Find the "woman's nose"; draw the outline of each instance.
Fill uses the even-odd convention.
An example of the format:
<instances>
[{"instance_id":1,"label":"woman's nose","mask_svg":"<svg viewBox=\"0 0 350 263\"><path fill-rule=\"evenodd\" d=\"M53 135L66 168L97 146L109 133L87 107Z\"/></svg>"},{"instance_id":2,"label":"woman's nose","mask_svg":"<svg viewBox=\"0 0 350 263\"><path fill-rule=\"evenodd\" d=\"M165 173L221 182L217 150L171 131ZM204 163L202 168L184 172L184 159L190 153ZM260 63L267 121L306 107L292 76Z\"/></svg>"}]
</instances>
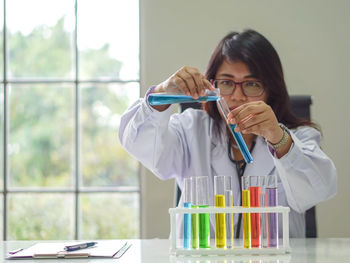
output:
<instances>
[{"instance_id":1,"label":"woman's nose","mask_svg":"<svg viewBox=\"0 0 350 263\"><path fill-rule=\"evenodd\" d=\"M246 100L247 98L247 96L243 93L242 86L241 84L235 84L235 87L230 97L231 100Z\"/></svg>"}]
</instances>

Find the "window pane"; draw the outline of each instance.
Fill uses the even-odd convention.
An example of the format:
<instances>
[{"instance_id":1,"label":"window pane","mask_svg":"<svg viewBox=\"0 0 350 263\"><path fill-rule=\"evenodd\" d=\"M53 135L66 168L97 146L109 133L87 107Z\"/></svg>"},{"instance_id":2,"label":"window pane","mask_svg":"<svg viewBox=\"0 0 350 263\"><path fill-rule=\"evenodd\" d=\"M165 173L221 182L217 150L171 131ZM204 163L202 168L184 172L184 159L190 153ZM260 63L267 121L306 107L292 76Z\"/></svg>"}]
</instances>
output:
<instances>
[{"instance_id":1,"label":"window pane","mask_svg":"<svg viewBox=\"0 0 350 263\"><path fill-rule=\"evenodd\" d=\"M44 240L55 239L57 240L74 239L74 198L73 194L43 194L20 194L9 194L9 213L8 230L9 240Z\"/></svg>"},{"instance_id":2,"label":"window pane","mask_svg":"<svg viewBox=\"0 0 350 263\"><path fill-rule=\"evenodd\" d=\"M4 1L0 0L0 33L0 75L1 73L0 79L2 83L3 80L3 47L3 14L4 16L3 9L3 2Z\"/></svg>"},{"instance_id":3,"label":"window pane","mask_svg":"<svg viewBox=\"0 0 350 263\"><path fill-rule=\"evenodd\" d=\"M24 84L10 86L9 103L10 108L9 127L10 125L8 154L9 158L9 185L18 187L25 186L50 186L54 187L71 186L73 182L73 168L72 170L74 151L74 124L73 93L74 89L71 85L59 84Z\"/></svg>"},{"instance_id":4,"label":"window pane","mask_svg":"<svg viewBox=\"0 0 350 263\"><path fill-rule=\"evenodd\" d=\"M1 214L0 219L0 236L1 234L0 240L3 240L3 221L4 217L3 206L3 196L1 193L0 198L0 214L1 212L0 216Z\"/></svg>"},{"instance_id":5,"label":"window pane","mask_svg":"<svg viewBox=\"0 0 350 263\"><path fill-rule=\"evenodd\" d=\"M73 67L73 59L74 5L74 1L68 0L53 1L41 0L12 0L7 2L8 49L9 51L9 77L32 77L47 78L70 77L74 76Z\"/></svg>"},{"instance_id":6,"label":"window pane","mask_svg":"<svg viewBox=\"0 0 350 263\"><path fill-rule=\"evenodd\" d=\"M78 12L78 38L79 56L80 60L79 65L79 76L84 79L107 78L115 78L125 80L139 80L139 16L138 5L139 0L102 0L98 1L92 0L79 1Z\"/></svg>"},{"instance_id":7,"label":"window pane","mask_svg":"<svg viewBox=\"0 0 350 263\"><path fill-rule=\"evenodd\" d=\"M3 190L3 184L4 172L3 162L4 154L3 156L4 150L4 146L3 142L4 136L4 114L3 108L4 110L4 87L1 83L0 86L0 141L0 165L0 190Z\"/></svg>"},{"instance_id":8,"label":"window pane","mask_svg":"<svg viewBox=\"0 0 350 263\"><path fill-rule=\"evenodd\" d=\"M127 84L87 84L81 86L81 124L82 128L81 145L81 159L83 179L83 185L88 186L138 186L138 162L133 158L120 146L117 135L121 115L131 103L139 97L139 83L129 83Z\"/></svg>"},{"instance_id":9,"label":"window pane","mask_svg":"<svg viewBox=\"0 0 350 263\"><path fill-rule=\"evenodd\" d=\"M103 194L81 194L81 213L82 217L81 232L81 239L112 239L137 238L140 236L139 231L140 220L139 213L139 194L137 193L132 194L128 193L107 193Z\"/></svg>"}]
</instances>

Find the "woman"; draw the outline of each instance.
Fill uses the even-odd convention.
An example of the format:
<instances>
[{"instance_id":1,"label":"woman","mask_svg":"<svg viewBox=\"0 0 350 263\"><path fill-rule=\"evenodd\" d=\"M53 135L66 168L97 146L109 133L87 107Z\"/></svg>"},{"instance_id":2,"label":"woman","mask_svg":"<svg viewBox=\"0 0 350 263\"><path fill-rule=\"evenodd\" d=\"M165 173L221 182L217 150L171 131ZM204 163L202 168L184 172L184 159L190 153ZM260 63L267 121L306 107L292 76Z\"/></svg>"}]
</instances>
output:
<instances>
[{"instance_id":1,"label":"woman","mask_svg":"<svg viewBox=\"0 0 350 263\"><path fill-rule=\"evenodd\" d=\"M259 33L252 30L248 30L241 33L234 32L227 35L222 39L212 54L204 76L196 68L183 67L163 82L149 89L145 98L140 99L127 110L122 117L119 133L120 142L130 154L140 161L157 176L162 179L175 178L182 189L184 177L209 175L209 194L213 197L213 176L218 175L228 175L234 177L234 205L240 205L240 176L253 175L278 175L278 204L291 207L290 220L290 237L305 237L305 223L304 212L311 207L334 196L337 188L336 170L333 163L320 148L321 133L308 121L296 118L290 111L289 98L279 56L269 41ZM203 94L206 89L213 90L212 84L219 89L231 111L227 122L237 124L236 131L240 131L253 156L254 163L246 164L228 129L228 124L221 117L215 102L208 102L203 105L203 110L189 109L180 114L173 114L170 105L158 106L150 106L147 101L147 96L153 92L161 92L178 89L195 98ZM236 216L235 223L239 220Z\"/></svg>"}]
</instances>

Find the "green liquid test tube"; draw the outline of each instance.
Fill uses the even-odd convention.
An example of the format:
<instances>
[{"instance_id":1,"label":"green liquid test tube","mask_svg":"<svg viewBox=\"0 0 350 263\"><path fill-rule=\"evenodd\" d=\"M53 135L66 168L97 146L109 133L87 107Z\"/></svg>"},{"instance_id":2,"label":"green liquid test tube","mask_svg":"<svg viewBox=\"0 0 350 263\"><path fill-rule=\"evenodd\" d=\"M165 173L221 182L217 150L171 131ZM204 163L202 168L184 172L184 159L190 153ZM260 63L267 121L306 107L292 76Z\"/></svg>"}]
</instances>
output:
<instances>
[{"instance_id":1,"label":"green liquid test tube","mask_svg":"<svg viewBox=\"0 0 350 263\"><path fill-rule=\"evenodd\" d=\"M209 181L207 176L198 176L200 177L196 177L196 190L197 188L196 194L197 198L196 199L197 203L199 206L199 208L209 208L209 193L208 189ZM210 248L210 220L209 213L200 213L199 216L199 247L202 248Z\"/></svg>"},{"instance_id":2,"label":"green liquid test tube","mask_svg":"<svg viewBox=\"0 0 350 263\"><path fill-rule=\"evenodd\" d=\"M198 249L199 247L199 214L192 214L191 222L192 240L192 248L194 249ZM192 189L191 193L192 197L192 208L198 208L197 195L196 181L195 177L192 177L192 182L191 187Z\"/></svg>"},{"instance_id":3,"label":"green liquid test tube","mask_svg":"<svg viewBox=\"0 0 350 263\"><path fill-rule=\"evenodd\" d=\"M200 214L199 215L199 247L202 248L210 248L210 218L209 213L202 213ZM200 208L209 208L209 205L201 205Z\"/></svg>"}]
</instances>

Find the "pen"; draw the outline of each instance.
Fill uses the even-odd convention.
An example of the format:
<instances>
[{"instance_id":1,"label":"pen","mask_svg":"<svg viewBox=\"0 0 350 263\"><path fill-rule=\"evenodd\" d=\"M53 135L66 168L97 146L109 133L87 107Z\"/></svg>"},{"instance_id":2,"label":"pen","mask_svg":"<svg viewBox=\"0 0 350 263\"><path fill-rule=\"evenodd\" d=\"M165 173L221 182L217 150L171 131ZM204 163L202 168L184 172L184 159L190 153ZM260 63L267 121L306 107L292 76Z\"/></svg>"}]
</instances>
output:
<instances>
[{"instance_id":1,"label":"pen","mask_svg":"<svg viewBox=\"0 0 350 263\"><path fill-rule=\"evenodd\" d=\"M20 248L12 251L9 251L8 254L13 255L25 249L21 248Z\"/></svg>"},{"instance_id":2,"label":"pen","mask_svg":"<svg viewBox=\"0 0 350 263\"><path fill-rule=\"evenodd\" d=\"M88 243L83 243L74 245L66 246L64 248L65 251L74 251L78 250L83 249L94 246L98 243L96 242L86 242Z\"/></svg>"},{"instance_id":3,"label":"pen","mask_svg":"<svg viewBox=\"0 0 350 263\"><path fill-rule=\"evenodd\" d=\"M113 257L115 258L119 258L118 259L122 256L123 256L126 251L130 248L132 244L128 244L128 242L126 242L118 251Z\"/></svg>"}]
</instances>

